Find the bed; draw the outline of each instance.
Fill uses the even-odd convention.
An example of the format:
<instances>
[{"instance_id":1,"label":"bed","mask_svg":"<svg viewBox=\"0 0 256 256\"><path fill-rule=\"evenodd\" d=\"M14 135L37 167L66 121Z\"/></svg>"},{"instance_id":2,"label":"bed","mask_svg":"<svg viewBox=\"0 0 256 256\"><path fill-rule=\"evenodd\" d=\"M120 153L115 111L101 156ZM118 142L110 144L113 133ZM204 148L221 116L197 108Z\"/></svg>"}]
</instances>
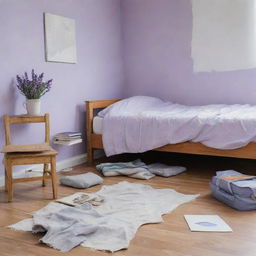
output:
<instances>
[{"instance_id":1,"label":"bed","mask_svg":"<svg viewBox=\"0 0 256 256\"><path fill-rule=\"evenodd\" d=\"M169 152L182 153L203 155L218 156L239 158L256 159L256 142L253 141L242 147L234 149L218 149L206 146L199 142L186 141L181 143L171 144L167 144L163 146L151 149L157 151ZM91 165L93 164L93 153L95 149L103 149L102 128L103 119L95 114L95 110L99 109L103 109L121 100L122 99L116 99L112 100L106 100L86 101L86 116L87 138L87 154L88 164Z\"/></svg>"}]
</instances>

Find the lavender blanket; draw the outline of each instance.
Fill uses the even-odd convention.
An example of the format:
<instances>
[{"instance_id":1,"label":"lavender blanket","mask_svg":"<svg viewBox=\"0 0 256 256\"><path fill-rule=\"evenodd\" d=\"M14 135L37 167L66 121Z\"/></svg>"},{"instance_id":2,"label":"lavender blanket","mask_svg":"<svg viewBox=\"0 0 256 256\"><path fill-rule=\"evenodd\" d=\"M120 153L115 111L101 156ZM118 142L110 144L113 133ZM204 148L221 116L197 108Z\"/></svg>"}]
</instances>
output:
<instances>
[{"instance_id":1,"label":"lavender blanket","mask_svg":"<svg viewBox=\"0 0 256 256\"><path fill-rule=\"evenodd\" d=\"M209 147L220 149L233 149L242 147L252 141L256 141L256 106L252 105L241 105L237 104L233 105L226 105L222 104L216 105L194 106L187 106L164 101L157 98L142 96L135 96L116 103L110 106L99 113L99 116L104 117L103 122L103 143L105 152L108 156L127 152L134 153L143 152L169 144L174 144L187 141L200 142Z\"/></svg>"}]
</instances>

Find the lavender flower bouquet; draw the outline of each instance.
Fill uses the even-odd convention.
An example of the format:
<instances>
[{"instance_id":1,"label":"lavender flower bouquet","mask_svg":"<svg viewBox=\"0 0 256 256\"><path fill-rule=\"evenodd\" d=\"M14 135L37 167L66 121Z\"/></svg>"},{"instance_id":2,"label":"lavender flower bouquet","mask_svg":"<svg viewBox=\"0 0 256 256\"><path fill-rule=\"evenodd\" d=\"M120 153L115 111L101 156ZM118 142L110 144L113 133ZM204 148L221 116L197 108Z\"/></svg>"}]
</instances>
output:
<instances>
[{"instance_id":1,"label":"lavender flower bouquet","mask_svg":"<svg viewBox=\"0 0 256 256\"><path fill-rule=\"evenodd\" d=\"M50 90L52 83L52 79L49 80L45 82L43 80L44 73L42 73L39 75L35 74L34 69L32 69L31 76L31 81L28 77L27 71L26 73L25 71L24 76L20 77L19 75L16 76L17 80L17 87L24 96L28 99L40 99L44 94Z\"/></svg>"}]
</instances>

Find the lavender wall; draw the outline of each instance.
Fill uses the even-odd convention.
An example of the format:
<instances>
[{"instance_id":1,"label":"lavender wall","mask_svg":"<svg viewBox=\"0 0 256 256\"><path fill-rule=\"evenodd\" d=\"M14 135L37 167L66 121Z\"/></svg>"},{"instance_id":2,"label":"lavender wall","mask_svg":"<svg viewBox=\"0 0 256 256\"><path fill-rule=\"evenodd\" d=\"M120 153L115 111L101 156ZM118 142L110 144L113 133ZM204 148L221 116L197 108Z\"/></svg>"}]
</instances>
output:
<instances>
[{"instance_id":1,"label":"lavender wall","mask_svg":"<svg viewBox=\"0 0 256 256\"><path fill-rule=\"evenodd\" d=\"M45 72L46 78L54 78L52 90L42 98L42 112L49 112L51 117L51 135L64 131L76 130L85 132L85 119L84 100L91 99L101 99L121 97L123 78L120 31L121 27L120 18L120 0L114 0L34 0L0 0L0 57L1 61L0 82L0 109L1 123L3 114L18 114L25 113L22 104L25 99L17 91L14 85L15 74L21 74L25 71L29 71L33 68L38 72ZM76 20L77 49L78 63L74 64L55 63L45 62L44 51L43 12L65 16ZM14 130L15 136L21 138L15 141L19 142L35 142L39 138L37 134L41 129L26 125ZM80 154L85 153L85 144L80 144L69 147L61 146L56 147L59 153L58 160ZM0 146L4 145L4 138L3 129L0 129ZM0 163L0 174L3 174L3 167Z\"/></svg>"},{"instance_id":2,"label":"lavender wall","mask_svg":"<svg viewBox=\"0 0 256 256\"><path fill-rule=\"evenodd\" d=\"M123 14L122 16L125 64L126 80L125 93L127 96L134 95L148 95L157 96L177 102L188 104L231 103L256 103L256 69L231 72L193 73L191 54L192 22L192 8L190 0L123 0L122 5Z\"/></svg>"},{"instance_id":3,"label":"lavender wall","mask_svg":"<svg viewBox=\"0 0 256 256\"><path fill-rule=\"evenodd\" d=\"M0 57L1 61L0 84L0 116L6 113L11 114L18 114L25 113L22 104L25 98L17 92L14 83L15 74L20 74L33 68L38 72L45 72L47 78L54 78L52 90L42 98L42 112L49 112L51 116L51 133L55 134L62 131L75 130L85 131L85 114L83 101L87 99L101 99L121 97L123 93L127 96L136 95L148 95L157 96L177 102L188 104L226 103L256 103L256 73L254 69L234 72L193 73L191 54L192 20L192 9L191 0L61 0L0 0ZM45 62L44 55L43 15L44 11L76 19L78 64L55 63ZM17 143L36 142L37 134L42 128L25 125L14 131ZM69 147L61 146L56 147L59 153L58 160L77 155L85 152L85 143ZM0 128L0 147L4 144L3 130ZM3 172L3 167L0 163L0 176Z\"/></svg>"}]
</instances>

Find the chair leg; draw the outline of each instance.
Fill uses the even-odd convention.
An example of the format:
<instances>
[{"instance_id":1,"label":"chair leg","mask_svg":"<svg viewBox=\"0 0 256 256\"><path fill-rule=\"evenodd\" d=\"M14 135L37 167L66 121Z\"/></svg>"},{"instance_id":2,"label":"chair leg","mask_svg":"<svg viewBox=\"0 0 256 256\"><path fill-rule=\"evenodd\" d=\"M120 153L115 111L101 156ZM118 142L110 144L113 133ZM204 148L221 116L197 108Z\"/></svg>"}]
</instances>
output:
<instances>
[{"instance_id":1,"label":"chair leg","mask_svg":"<svg viewBox=\"0 0 256 256\"><path fill-rule=\"evenodd\" d=\"M11 202L13 198L13 187L12 170L12 165L10 160L6 160L6 169L7 179L6 177L7 184L8 200L8 202Z\"/></svg>"},{"instance_id":2,"label":"chair leg","mask_svg":"<svg viewBox=\"0 0 256 256\"><path fill-rule=\"evenodd\" d=\"M53 197L55 199L57 199L58 195L57 188L57 182L56 167L56 157L54 156L52 157L51 158L51 177L52 181Z\"/></svg>"},{"instance_id":3,"label":"chair leg","mask_svg":"<svg viewBox=\"0 0 256 256\"><path fill-rule=\"evenodd\" d=\"M47 181L46 176L48 175L47 171L50 170L48 168L48 164L44 164L43 173L43 175L42 186L46 186L46 179Z\"/></svg>"}]
</instances>

